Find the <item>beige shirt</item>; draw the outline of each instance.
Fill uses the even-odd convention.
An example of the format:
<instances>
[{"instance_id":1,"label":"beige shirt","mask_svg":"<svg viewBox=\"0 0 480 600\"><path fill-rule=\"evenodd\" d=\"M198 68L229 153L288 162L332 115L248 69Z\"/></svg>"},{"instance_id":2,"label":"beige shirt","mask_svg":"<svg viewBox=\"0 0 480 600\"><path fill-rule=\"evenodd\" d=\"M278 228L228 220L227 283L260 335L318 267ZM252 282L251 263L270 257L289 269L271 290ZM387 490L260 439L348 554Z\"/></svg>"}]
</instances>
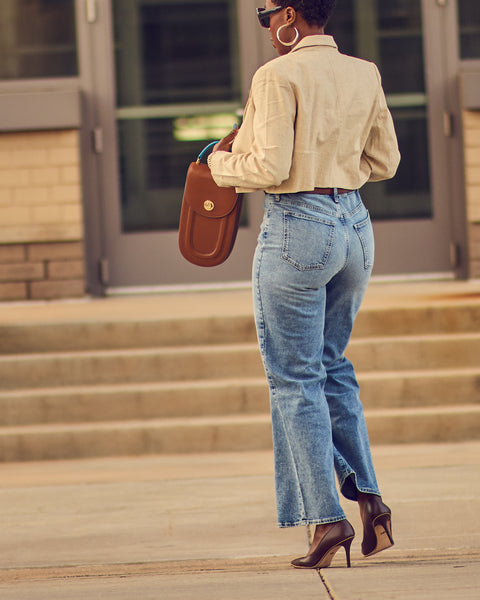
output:
<instances>
[{"instance_id":1,"label":"beige shirt","mask_svg":"<svg viewBox=\"0 0 480 600\"><path fill-rule=\"evenodd\" d=\"M312 190L316 187L331 187L358 189L368 181L377 181L393 177L399 164L400 156L392 118L387 106L377 67L372 63L341 54L331 35L306 36L289 54L277 58L262 66L254 75L242 125L233 144L231 153L219 151L210 155L208 162L214 179L219 186L226 187L235 186L238 192L247 192L260 189L272 193L292 193Z\"/></svg>"}]
</instances>

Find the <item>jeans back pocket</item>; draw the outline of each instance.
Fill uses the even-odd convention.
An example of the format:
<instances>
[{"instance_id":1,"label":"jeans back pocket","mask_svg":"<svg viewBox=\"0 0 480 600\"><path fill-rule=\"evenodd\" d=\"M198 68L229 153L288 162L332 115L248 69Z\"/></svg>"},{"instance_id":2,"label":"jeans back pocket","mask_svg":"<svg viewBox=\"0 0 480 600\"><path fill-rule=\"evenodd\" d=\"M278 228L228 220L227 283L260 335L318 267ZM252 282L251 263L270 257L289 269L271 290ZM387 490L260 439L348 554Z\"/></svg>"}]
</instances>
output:
<instances>
[{"instance_id":1,"label":"jeans back pocket","mask_svg":"<svg viewBox=\"0 0 480 600\"><path fill-rule=\"evenodd\" d=\"M329 258L333 246L335 233L335 222L324 218L284 211L284 235L282 253L282 258L300 271L324 269Z\"/></svg>"}]
</instances>

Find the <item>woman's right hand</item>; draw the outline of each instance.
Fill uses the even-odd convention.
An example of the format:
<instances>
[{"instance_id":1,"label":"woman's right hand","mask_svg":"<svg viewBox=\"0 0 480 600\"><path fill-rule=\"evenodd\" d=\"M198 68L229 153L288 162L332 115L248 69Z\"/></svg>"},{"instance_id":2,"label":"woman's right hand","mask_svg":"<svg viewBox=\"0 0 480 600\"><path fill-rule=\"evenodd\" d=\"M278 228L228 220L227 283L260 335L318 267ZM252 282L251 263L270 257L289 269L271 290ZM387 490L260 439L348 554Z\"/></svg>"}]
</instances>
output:
<instances>
[{"instance_id":1,"label":"woman's right hand","mask_svg":"<svg viewBox=\"0 0 480 600\"><path fill-rule=\"evenodd\" d=\"M239 130L238 126L234 125L232 131L228 134L215 145L212 152L221 151L231 152L232 145Z\"/></svg>"}]
</instances>

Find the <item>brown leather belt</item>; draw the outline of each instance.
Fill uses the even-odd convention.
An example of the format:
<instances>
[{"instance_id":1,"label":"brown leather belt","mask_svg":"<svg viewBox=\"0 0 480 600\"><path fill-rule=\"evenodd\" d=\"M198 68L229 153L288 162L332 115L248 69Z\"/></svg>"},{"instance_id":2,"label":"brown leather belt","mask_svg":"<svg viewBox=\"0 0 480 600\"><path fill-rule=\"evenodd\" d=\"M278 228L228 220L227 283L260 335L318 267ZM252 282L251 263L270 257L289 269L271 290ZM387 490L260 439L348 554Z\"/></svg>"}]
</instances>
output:
<instances>
[{"instance_id":1,"label":"brown leather belt","mask_svg":"<svg viewBox=\"0 0 480 600\"><path fill-rule=\"evenodd\" d=\"M334 194L334 189L332 188L316 188L312 191L302 192L308 194L329 195L333 196ZM337 194L346 194L351 192L355 190L353 190L341 188L337 188Z\"/></svg>"}]
</instances>

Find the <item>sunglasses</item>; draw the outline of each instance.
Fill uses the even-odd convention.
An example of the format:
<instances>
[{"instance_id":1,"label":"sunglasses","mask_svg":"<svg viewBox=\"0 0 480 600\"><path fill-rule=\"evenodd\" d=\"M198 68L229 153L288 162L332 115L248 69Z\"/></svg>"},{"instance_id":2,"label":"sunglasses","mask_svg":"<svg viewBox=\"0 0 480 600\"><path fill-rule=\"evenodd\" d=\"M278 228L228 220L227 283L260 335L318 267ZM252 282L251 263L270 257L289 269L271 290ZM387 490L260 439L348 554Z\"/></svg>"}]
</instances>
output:
<instances>
[{"instance_id":1,"label":"sunglasses","mask_svg":"<svg viewBox=\"0 0 480 600\"><path fill-rule=\"evenodd\" d=\"M260 25L264 28L270 28L270 17L283 9L284 8L280 6L272 9L258 8L256 9L257 15Z\"/></svg>"}]
</instances>

